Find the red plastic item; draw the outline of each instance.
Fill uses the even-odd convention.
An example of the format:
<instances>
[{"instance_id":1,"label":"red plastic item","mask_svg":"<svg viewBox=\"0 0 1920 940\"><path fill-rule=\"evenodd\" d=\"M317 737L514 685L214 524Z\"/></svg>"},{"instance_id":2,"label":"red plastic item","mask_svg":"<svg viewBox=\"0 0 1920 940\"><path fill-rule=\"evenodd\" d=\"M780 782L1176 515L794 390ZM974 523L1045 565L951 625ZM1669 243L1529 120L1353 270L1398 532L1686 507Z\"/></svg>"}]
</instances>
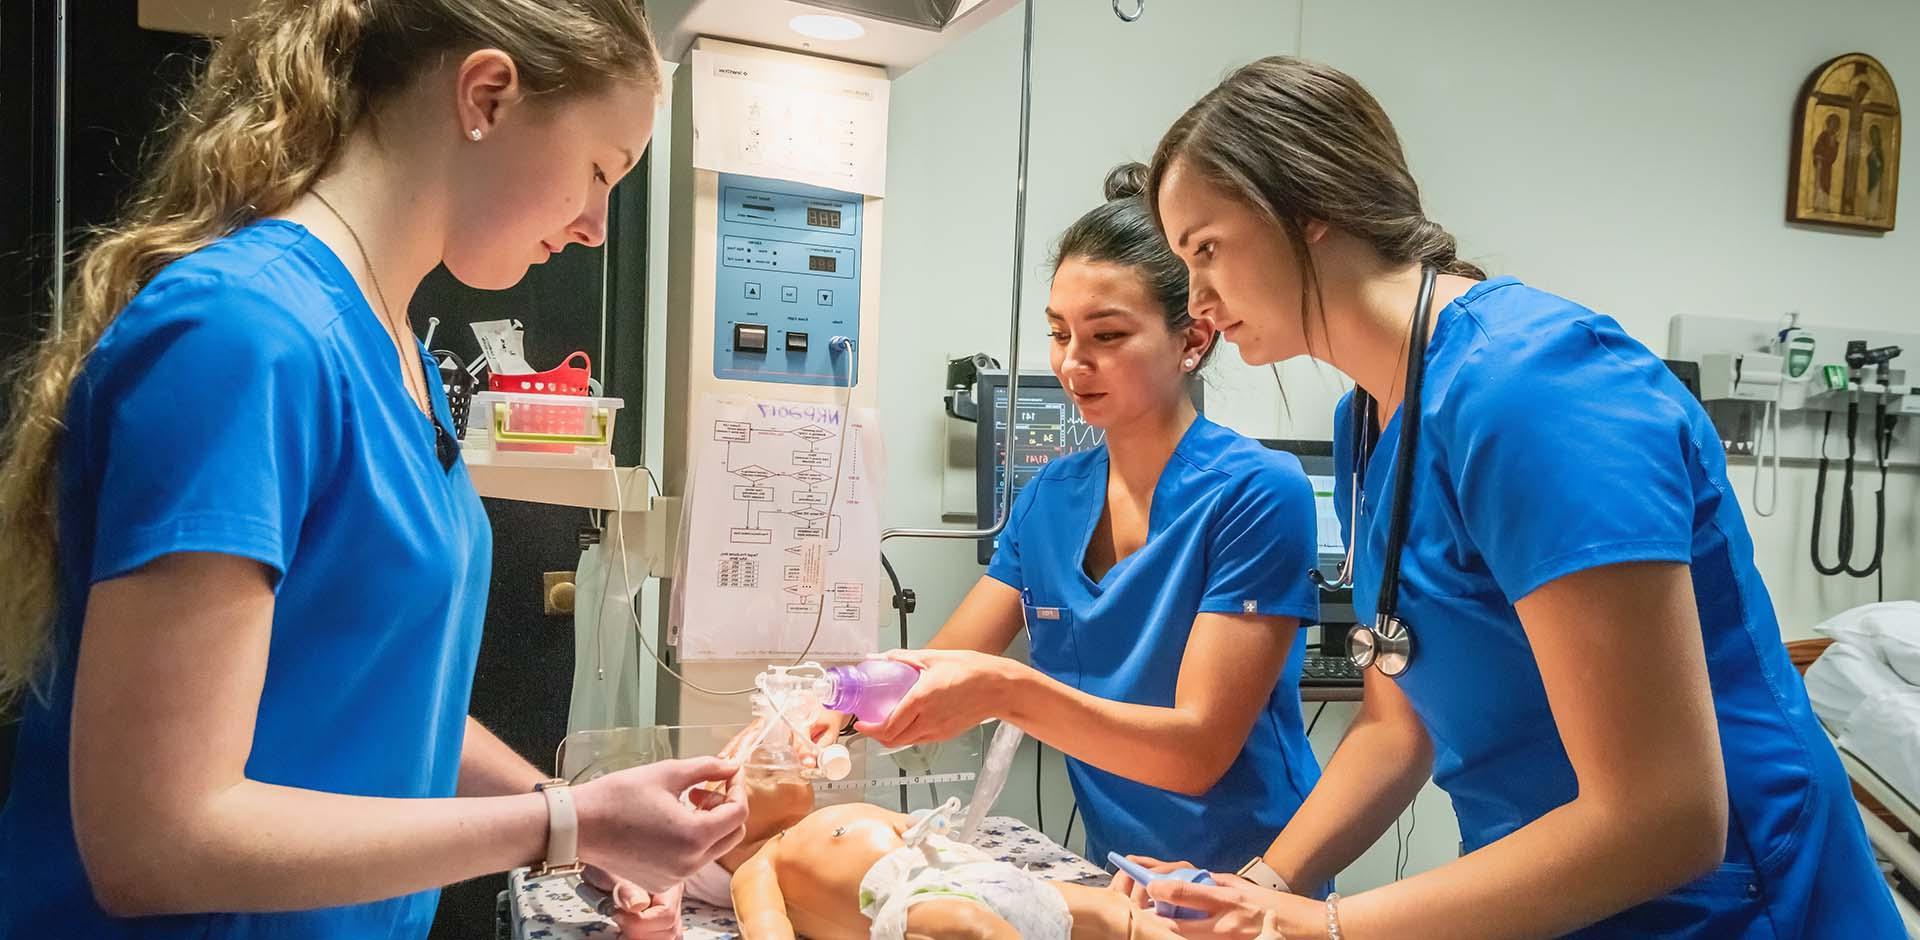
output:
<instances>
[{"instance_id":1,"label":"red plastic item","mask_svg":"<svg viewBox=\"0 0 1920 940\"><path fill-rule=\"evenodd\" d=\"M564 359L560 365L548 371L529 374L489 374L489 390L499 392L585 396L590 394L589 381L591 370L590 357L583 351L575 351ZM509 405L510 423L515 430L524 433L578 433L579 413L578 408L541 406L517 401ZM574 445L563 443L550 444L518 442L496 444L497 450L544 453L569 453ZM582 365L569 365L577 359Z\"/></svg>"},{"instance_id":2,"label":"red plastic item","mask_svg":"<svg viewBox=\"0 0 1920 940\"><path fill-rule=\"evenodd\" d=\"M584 396L589 394L590 359L584 351L576 351L565 358L560 365L548 371L529 374L489 374L489 390L499 392L558 394ZM568 365L576 359L580 360L581 366Z\"/></svg>"}]
</instances>

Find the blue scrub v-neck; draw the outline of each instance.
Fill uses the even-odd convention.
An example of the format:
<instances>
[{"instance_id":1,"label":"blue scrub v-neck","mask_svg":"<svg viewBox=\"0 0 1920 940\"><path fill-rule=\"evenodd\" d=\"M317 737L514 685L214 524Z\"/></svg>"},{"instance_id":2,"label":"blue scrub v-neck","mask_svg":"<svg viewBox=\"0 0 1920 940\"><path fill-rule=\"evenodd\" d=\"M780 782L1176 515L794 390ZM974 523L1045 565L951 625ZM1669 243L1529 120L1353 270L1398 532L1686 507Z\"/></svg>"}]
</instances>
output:
<instances>
[{"instance_id":1,"label":"blue scrub v-neck","mask_svg":"<svg viewBox=\"0 0 1920 940\"><path fill-rule=\"evenodd\" d=\"M1089 590L1096 595L1104 592L1105 583L1122 575L1118 573L1139 555L1144 546L1118 559L1097 579L1087 572L1087 557L1101 517L1105 510L1110 489L1111 459L1109 448L1102 446L1093 450L1087 477L1089 490L1087 494L1093 501L1087 518L1085 536L1078 561L1078 568ZM1151 542L1157 529L1162 505L1162 489L1169 477L1163 469L1154 485L1148 510L1148 533L1145 542ZM1168 462L1172 462L1187 445L1203 417L1196 415L1194 420L1182 433Z\"/></svg>"},{"instance_id":2,"label":"blue scrub v-neck","mask_svg":"<svg viewBox=\"0 0 1920 940\"><path fill-rule=\"evenodd\" d=\"M1312 624L1318 617L1318 595L1306 576L1316 557L1316 517L1311 486L1294 456L1268 449L1201 416L1186 430L1156 482L1145 543L1096 580L1086 573L1085 558L1106 500L1109 459L1104 447L1054 461L1022 490L987 575L1022 592L1033 665L1058 681L1104 699L1171 708L1194 619L1200 613L1279 615ZM1296 636L1291 655L1241 753L1211 791L1195 797L1154 788L1069 758L1069 773L1087 827L1089 855L1101 859L1107 851L1186 859L1214 869L1234 870L1265 849L1318 779L1318 767L1304 734L1297 688L1305 640Z\"/></svg>"}]
</instances>

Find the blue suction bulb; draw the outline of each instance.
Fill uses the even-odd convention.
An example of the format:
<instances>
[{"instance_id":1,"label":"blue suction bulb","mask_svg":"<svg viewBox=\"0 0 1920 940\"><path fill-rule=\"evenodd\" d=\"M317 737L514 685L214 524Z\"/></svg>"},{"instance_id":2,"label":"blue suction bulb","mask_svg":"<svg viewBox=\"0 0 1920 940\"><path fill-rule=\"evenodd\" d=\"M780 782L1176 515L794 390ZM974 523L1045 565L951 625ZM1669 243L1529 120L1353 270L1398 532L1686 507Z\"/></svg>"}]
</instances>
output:
<instances>
[{"instance_id":1,"label":"blue suction bulb","mask_svg":"<svg viewBox=\"0 0 1920 940\"><path fill-rule=\"evenodd\" d=\"M1196 884L1212 885L1216 883L1207 871L1194 868L1183 868L1164 873L1151 871L1116 852L1108 852L1108 861L1143 886L1159 881L1178 881ZM1208 914L1198 910L1179 906L1155 900L1155 910L1159 915L1172 919L1194 920L1208 918Z\"/></svg>"}]
</instances>

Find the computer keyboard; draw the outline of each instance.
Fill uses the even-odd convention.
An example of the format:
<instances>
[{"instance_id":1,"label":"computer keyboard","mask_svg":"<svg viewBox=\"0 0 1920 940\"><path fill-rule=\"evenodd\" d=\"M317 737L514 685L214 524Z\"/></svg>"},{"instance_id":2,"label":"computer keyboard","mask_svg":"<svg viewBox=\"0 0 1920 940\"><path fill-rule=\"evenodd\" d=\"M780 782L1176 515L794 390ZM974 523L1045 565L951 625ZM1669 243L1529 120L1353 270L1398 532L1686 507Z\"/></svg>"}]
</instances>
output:
<instances>
[{"instance_id":1,"label":"computer keyboard","mask_svg":"<svg viewBox=\"0 0 1920 940\"><path fill-rule=\"evenodd\" d=\"M1349 658L1342 656L1330 656L1319 654L1308 654L1304 661L1301 683L1306 686L1357 686L1362 684L1361 673Z\"/></svg>"}]
</instances>

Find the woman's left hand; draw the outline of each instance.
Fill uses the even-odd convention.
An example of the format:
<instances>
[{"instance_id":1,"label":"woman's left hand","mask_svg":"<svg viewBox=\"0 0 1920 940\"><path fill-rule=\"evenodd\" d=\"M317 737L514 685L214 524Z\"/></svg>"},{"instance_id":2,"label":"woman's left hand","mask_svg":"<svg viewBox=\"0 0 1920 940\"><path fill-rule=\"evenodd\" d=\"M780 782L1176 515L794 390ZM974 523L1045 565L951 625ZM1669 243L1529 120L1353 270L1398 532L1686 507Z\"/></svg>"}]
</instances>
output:
<instances>
[{"instance_id":1,"label":"woman's left hand","mask_svg":"<svg viewBox=\"0 0 1920 940\"><path fill-rule=\"evenodd\" d=\"M1272 891L1230 874L1214 873L1215 885L1203 885L1172 881L1158 881L1147 887L1152 899L1200 911L1209 915L1206 919L1171 921L1174 931L1191 940L1263 940L1276 934L1285 937L1325 937L1326 924L1324 904L1309 898Z\"/></svg>"},{"instance_id":2,"label":"woman's left hand","mask_svg":"<svg viewBox=\"0 0 1920 940\"><path fill-rule=\"evenodd\" d=\"M889 747L900 747L955 738L990 719L1003 716L1007 694L1027 667L1005 657L967 650L898 650L887 653L888 658L920 668L921 675L887 720L877 723L858 722L855 729Z\"/></svg>"}]
</instances>

